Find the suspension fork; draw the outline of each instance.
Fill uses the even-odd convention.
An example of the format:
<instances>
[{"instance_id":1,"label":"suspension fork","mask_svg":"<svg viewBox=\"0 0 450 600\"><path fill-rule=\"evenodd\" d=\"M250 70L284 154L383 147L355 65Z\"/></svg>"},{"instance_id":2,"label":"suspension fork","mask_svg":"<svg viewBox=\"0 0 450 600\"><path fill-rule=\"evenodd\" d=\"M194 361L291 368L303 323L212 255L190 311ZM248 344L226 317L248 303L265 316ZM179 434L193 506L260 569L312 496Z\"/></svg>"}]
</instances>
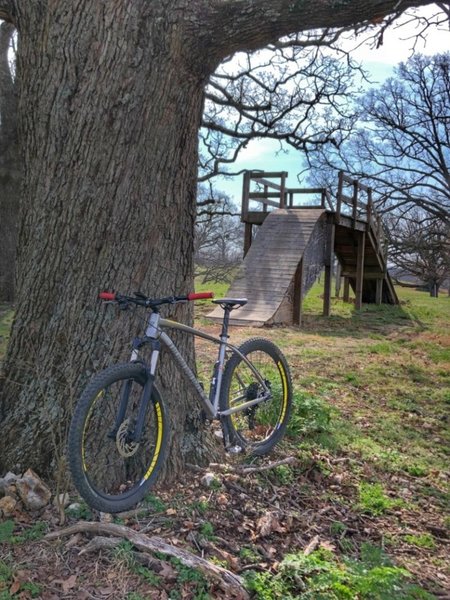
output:
<instances>
[{"instance_id":1,"label":"suspension fork","mask_svg":"<svg viewBox=\"0 0 450 600\"><path fill-rule=\"evenodd\" d=\"M151 357L150 366L146 369L147 373L147 379L144 387L134 431L130 433L130 438L132 442L140 443L148 407L152 394L158 360L160 351L160 344L159 340L152 339L150 340L151 348Z\"/></svg>"},{"instance_id":2,"label":"suspension fork","mask_svg":"<svg viewBox=\"0 0 450 600\"><path fill-rule=\"evenodd\" d=\"M134 340L131 358L132 362L137 361L139 348L149 343L151 347L151 354L150 365L146 367L146 380L140 402L137 418L133 431L129 432L129 440L138 443L140 442L144 428L145 418L152 394L156 371L160 350L160 342L157 336L159 318L159 314L155 312L150 317L149 323L144 338L138 338ZM125 417L133 380L127 380L122 389L121 394L121 398L113 429L107 436L115 439L118 430Z\"/></svg>"}]
</instances>

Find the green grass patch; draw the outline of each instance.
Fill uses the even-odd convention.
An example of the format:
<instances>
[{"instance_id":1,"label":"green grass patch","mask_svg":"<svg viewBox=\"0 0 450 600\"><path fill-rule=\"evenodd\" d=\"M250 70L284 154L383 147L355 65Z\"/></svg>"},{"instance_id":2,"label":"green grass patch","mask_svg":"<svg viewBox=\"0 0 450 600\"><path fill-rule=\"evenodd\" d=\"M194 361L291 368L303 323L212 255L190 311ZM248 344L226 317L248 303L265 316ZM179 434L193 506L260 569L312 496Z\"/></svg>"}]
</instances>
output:
<instances>
[{"instance_id":1,"label":"green grass patch","mask_svg":"<svg viewBox=\"0 0 450 600\"><path fill-rule=\"evenodd\" d=\"M361 549L360 560L344 557L341 561L332 553L326 550L320 549L307 556L302 553L288 554L280 563L277 574L249 572L246 576L247 585L257 600L273 600L277 599L292 600L300 598L304 600L392 600L433 600L433 597L424 590L410 583L411 576L406 570L393 565L381 549L364 543Z\"/></svg>"},{"instance_id":2,"label":"green grass patch","mask_svg":"<svg viewBox=\"0 0 450 600\"><path fill-rule=\"evenodd\" d=\"M434 539L432 535L427 533L422 534L413 535L415 534L405 535L404 540L409 544L421 548L430 549L434 549L436 545Z\"/></svg>"},{"instance_id":3,"label":"green grass patch","mask_svg":"<svg viewBox=\"0 0 450 600\"><path fill-rule=\"evenodd\" d=\"M10 335L10 331L14 315L14 312L10 306L6 304L0 304L0 361L2 360L6 350Z\"/></svg>"},{"instance_id":4,"label":"green grass patch","mask_svg":"<svg viewBox=\"0 0 450 600\"><path fill-rule=\"evenodd\" d=\"M400 506L403 502L397 499L393 500L386 495L381 484L377 483L369 483L361 482L359 486L359 500L358 507L362 512L374 516L378 516L388 511L393 508Z\"/></svg>"}]
</instances>

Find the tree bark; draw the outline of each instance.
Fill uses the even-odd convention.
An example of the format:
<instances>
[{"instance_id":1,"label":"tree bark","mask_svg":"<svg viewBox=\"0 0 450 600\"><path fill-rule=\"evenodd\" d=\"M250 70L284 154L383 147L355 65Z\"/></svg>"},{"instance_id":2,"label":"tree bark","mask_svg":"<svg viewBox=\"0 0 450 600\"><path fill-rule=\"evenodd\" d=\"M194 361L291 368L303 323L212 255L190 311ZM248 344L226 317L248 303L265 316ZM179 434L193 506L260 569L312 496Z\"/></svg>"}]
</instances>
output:
<instances>
[{"instance_id":1,"label":"tree bark","mask_svg":"<svg viewBox=\"0 0 450 600\"><path fill-rule=\"evenodd\" d=\"M191 292L197 150L196 143L201 114L204 73L190 62L190 51L183 42L179 17L143 0L139 2L51 3L44 12L42 3L22 3L17 19L21 41L18 56L21 78L19 127L25 150L24 210L18 254L18 280L16 313L4 369L0 469L31 467L51 477L64 444L68 418L81 388L93 372L104 366L106 356L111 362L129 357L129 342L136 332L136 321L101 308L95 300L100 289L118 289L125 293L140 290L155 296ZM176 471L188 444L187 433L197 434L197 425L189 406L184 381L170 368L164 372L163 387L169 388L176 407L172 412L174 459L172 471ZM189 310L181 308L175 316L189 321ZM183 342L187 354L193 356L192 344Z\"/></svg>"},{"instance_id":2,"label":"tree bark","mask_svg":"<svg viewBox=\"0 0 450 600\"><path fill-rule=\"evenodd\" d=\"M142 290L153 297L192 290L192 261L198 128L200 124L204 84L221 59L238 49L260 47L284 34L315 27L356 23L387 12L399 4L396 0L323 0L265 0L257 3L249 0L163 0L159 2L90 0L47 2L0 0L0 15L17 24L20 42L18 57L20 76L19 132L24 151L24 187L17 267L16 313L4 367L3 391L1 405L0 469L22 470L31 467L47 476L54 474L63 446L72 405L89 376L107 363L126 358L123 345L133 336L137 322L98 307L96 300L99 289ZM201 443L197 415L190 405L185 383L172 367L166 368L162 381L163 393L169 401L173 434L169 474L176 475L185 460L197 460ZM404 0L401 8L430 4L429 0ZM190 310L180 307L175 316L183 320L191 320ZM192 342L180 340L186 355L193 357Z\"/></svg>"},{"instance_id":3,"label":"tree bark","mask_svg":"<svg viewBox=\"0 0 450 600\"><path fill-rule=\"evenodd\" d=\"M12 75L8 58L8 53L14 32L14 26L8 23L2 23L0 27L0 216L0 302L12 302L14 298L15 261L19 212L21 173L21 162L19 154L17 135L17 99L14 80Z\"/></svg>"}]
</instances>

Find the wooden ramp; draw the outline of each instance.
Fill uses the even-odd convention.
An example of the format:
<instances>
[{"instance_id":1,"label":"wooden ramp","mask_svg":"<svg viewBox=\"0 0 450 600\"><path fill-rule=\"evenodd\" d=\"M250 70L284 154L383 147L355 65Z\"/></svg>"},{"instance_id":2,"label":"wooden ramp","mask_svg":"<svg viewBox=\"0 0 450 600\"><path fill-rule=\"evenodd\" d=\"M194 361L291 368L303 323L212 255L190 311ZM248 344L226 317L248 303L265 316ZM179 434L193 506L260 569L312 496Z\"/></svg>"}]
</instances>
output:
<instances>
[{"instance_id":1,"label":"wooden ramp","mask_svg":"<svg viewBox=\"0 0 450 600\"><path fill-rule=\"evenodd\" d=\"M296 290L301 289L306 293L322 270L325 263L325 257L327 226L327 211L323 208L276 209L267 214L251 245L236 277L227 293L227 297L245 297L249 300L247 305L234 311L231 315L231 323L260 326L264 324L283 323L292 323L293 308L299 300L296 296ZM218 308L207 316L215 320L222 320L223 310Z\"/></svg>"}]
</instances>

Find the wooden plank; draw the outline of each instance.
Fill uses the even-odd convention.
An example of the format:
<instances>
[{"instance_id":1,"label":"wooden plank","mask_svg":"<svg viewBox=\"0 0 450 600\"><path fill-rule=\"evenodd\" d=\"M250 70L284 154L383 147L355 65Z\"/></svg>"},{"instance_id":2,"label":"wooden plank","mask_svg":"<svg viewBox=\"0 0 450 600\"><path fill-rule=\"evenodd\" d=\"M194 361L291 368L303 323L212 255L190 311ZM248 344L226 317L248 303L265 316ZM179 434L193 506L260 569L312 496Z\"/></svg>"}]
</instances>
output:
<instances>
[{"instance_id":1,"label":"wooden plank","mask_svg":"<svg viewBox=\"0 0 450 600\"><path fill-rule=\"evenodd\" d=\"M265 200L269 198L279 198L281 193L277 192L255 191L249 193L249 198L253 200L258 199ZM272 202L268 200L267 203L274 206L278 207L279 203Z\"/></svg>"},{"instance_id":2,"label":"wooden plank","mask_svg":"<svg viewBox=\"0 0 450 600\"><path fill-rule=\"evenodd\" d=\"M268 179L273 178L280 178L284 175L283 174L287 175L288 173L284 171L278 172L270 172L254 171L250 171L251 178L256 181L260 181L266 183L267 178ZM271 184L273 182L267 182L267 183Z\"/></svg>"}]
</instances>

